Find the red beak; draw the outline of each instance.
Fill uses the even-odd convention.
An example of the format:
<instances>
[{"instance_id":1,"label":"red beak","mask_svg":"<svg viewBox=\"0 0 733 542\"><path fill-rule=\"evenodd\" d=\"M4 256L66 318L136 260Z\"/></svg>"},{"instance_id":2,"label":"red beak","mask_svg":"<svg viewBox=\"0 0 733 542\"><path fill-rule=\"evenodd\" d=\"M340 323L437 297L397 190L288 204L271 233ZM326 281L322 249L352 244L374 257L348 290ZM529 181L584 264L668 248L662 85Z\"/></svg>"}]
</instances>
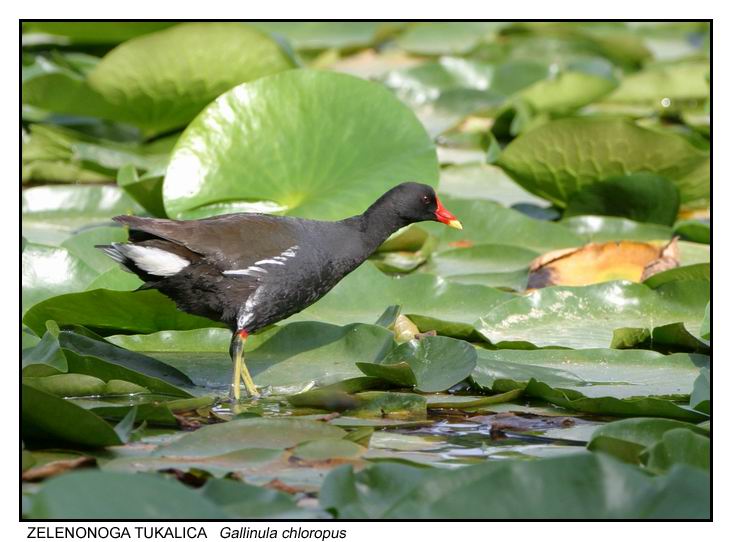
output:
<instances>
[{"instance_id":1,"label":"red beak","mask_svg":"<svg viewBox=\"0 0 733 542\"><path fill-rule=\"evenodd\" d=\"M443 206L442 202L436 197L437 208L435 212L436 220L456 229L462 229L462 226L459 220Z\"/></svg>"}]
</instances>

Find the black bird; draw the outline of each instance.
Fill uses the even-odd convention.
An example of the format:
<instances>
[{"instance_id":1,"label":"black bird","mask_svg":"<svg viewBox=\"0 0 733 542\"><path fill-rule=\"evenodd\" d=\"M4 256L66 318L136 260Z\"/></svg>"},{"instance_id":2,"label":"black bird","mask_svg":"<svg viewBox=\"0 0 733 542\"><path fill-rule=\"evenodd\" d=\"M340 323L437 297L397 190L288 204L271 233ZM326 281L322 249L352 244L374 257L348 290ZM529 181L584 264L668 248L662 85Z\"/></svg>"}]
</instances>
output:
<instances>
[{"instance_id":1,"label":"black bird","mask_svg":"<svg viewBox=\"0 0 733 542\"><path fill-rule=\"evenodd\" d=\"M129 242L97 246L145 282L141 289L154 288L171 298L180 310L226 323L234 333L229 350L234 364L231 398L238 401L240 397L240 377L250 395L257 396L258 392L243 360L243 344L248 335L304 309L319 299L370 256L392 233L409 224L422 221L438 221L461 230L461 223L444 208L431 187L423 184L408 182L394 187L383 195L362 214L339 221L331 222L253 213L230 214L199 220L183 221L117 215L113 220L129 226Z\"/></svg>"}]
</instances>

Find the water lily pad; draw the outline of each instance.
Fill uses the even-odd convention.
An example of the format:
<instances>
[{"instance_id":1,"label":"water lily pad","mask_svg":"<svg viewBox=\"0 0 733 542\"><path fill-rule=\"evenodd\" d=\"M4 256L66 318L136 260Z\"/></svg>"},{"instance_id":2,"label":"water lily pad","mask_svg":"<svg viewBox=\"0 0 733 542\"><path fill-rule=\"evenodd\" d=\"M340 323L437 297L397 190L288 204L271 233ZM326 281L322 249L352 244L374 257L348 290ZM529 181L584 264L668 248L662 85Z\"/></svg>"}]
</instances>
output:
<instances>
[{"instance_id":1,"label":"water lily pad","mask_svg":"<svg viewBox=\"0 0 733 542\"><path fill-rule=\"evenodd\" d=\"M154 216L161 217L166 216L162 198L163 172L158 170L139 175L134 165L129 164L120 168L117 174L117 184L121 188L133 199L140 204L143 208Z\"/></svg>"},{"instance_id":2,"label":"water lily pad","mask_svg":"<svg viewBox=\"0 0 733 542\"><path fill-rule=\"evenodd\" d=\"M642 128L625 119L557 119L530 131L513 141L502 153L498 164L526 189L563 207L567 205L570 195L586 186L610 177L629 173L646 172L662 175L674 183L679 190L681 203L690 206L705 202L709 197L709 178L700 172L709 159L706 153L696 148L684 139L672 133L663 133Z\"/></svg>"},{"instance_id":3,"label":"water lily pad","mask_svg":"<svg viewBox=\"0 0 733 542\"><path fill-rule=\"evenodd\" d=\"M250 205L251 209L274 210L308 218L339 219L362 212L389 188L404 181L413 180L435 185L438 177L437 162L432 142L410 110L380 85L342 74L294 70L242 85L222 95L191 123L179 140L172 156L163 186L163 199L168 216L179 218L217 214ZM282 152L288 156L287 161L279 158ZM263 130L263 125L272 127L272 131Z\"/></svg>"},{"instance_id":4,"label":"water lily pad","mask_svg":"<svg viewBox=\"0 0 733 542\"><path fill-rule=\"evenodd\" d=\"M202 489L202 494L231 516L241 518L308 519L325 519L328 517L318 509L305 509L297 504L296 498L281 491L256 486L228 479L212 479L207 482ZM232 534L237 533L236 529L232 529Z\"/></svg>"},{"instance_id":5,"label":"water lily pad","mask_svg":"<svg viewBox=\"0 0 733 542\"><path fill-rule=\"evenodd\" d=\"M653 65L636 73L625 76L619 88L605 99L611 103L649 103L660 109L674 107L679 107L678 102L684 103L693 100L705 101L710 92L709 85L707 80L710 70L709 63L702 61L687 61L676 63Z\"/></svg>"},{"instance_id":6,"label":"water lily pad","mask_svg":"<svg viewBox=\"0 0 733 542\"><path fill-rule=\"evenodd\" d=\"M706 356L679 353L665 356L656 352L641 350L589 349L573 350L548 349L527 351L502 349L493 351L480 349L476 368L471 376L478 384L500 390L515 386L506 382L510 366L525 368L524 383L530 378L546 381L546 374L535 372L544 369L552 369L565 372L565 376L573 375L564 382L558 379L550 382L553 386L575 389L590 397L609 395L621 398L639 396L682 397L691 393L693 384L701 370L708 362ZM522 382L520 378L514 377L510 380Z\"/></svg>"},{"instance_id":7,"label":"water lily pad","mask_svg":"<svg viewBox=\"0 0 733 542\"><path fill-rule=\"evenodd\" d=\"M57 332L52 333L46 330L39 342L31 348L23 350L21 363L23 376L44 376L68 372L68 366L66 358L58 343Z\"/></svg>"},{"instance_id":8,"label":"water lily pad","mask_svg":"<svg viewBox=\"0 0 733 542\"><path fill-rule=\"evenodd\" d=\"M43 300L58 295L85 289L94 278L97 273L83 261L71 254L67 249L59 247L49 247L32 243L26 243L22 252L22 306L24 311Z\"/></svg>"},{"instance_id":9,"label":"water lily pad","mask_svg":"<svg viewBox=\"0 0 733 542\"><path fill-rule=\"evenodd\" d=\"M42 332L47 320L56 320L60 325L73 324L82 325L103 334L128 333L151 333L166 329L186 329L209 328L218 324L207 319L186 314L178 310L173 302L158 292L153 290L134 292L97 289L83 292L60 295L35 304L24 316L24 323L38 333ZM98 307L104 307L105 311L100 311Z\"/></svg>"},{"instance_id":10,"label":"water lily pad","mask_svg":"<svg viewBox=\"0 0 733 542\"><path fill-rule=\"evenodd\" d=\"M26 441L33 441L50 442L59 441L65 443L93 447L101 447L123 444L114 428L98 416L68 401L22 383L21 398L22 405L21 416L23 434Z\"/></svg>"},{"instance_id":11,"label":"water lily pad","mask_svg":"<svg viewBox=\"0 0 733 542\"><path fill-rule=\"evenodd\" d=\"M145 519L223 519L227 517L214 503L195 491L175 481L155 475L87 471L73 473L50 480L33 499L30 517L34 519L134 519L138 520ZM68 499L69 492L80 492L79 498Z\"/></svg>"},{"instance_id":12,"label":"water lily pad","mask_svg":"<svg viewBox=\"0 0 733 542\"><path fill-rule=\"evenodd\" d=\"M86 21L30 21L23 24L24 37L28 34L40 34L60 40L53 42L61 45L68 44L115 44L137 36L156 31L172 26L177 23L164 21L95 21L93 25Z\"/></svg>"},{"instance_id":13,"label":"water lily pad","mask_svg":"<svg viewBox=\"0 0 733 542\"><path fill-rule=\"evenodd\" d=\"M449 247L453 244L464 245L469 244L492 244L513 245L540 252L555 249L578 246L583 244L583 238L561 225L543 220L533 219L518 211L506 208L494 202L477 200L457 200L445 198L444 205L462 221L463 229L450 231L446 228L434 227L440 224L427 224L423 226L439 238L442 247Z\"/></svg>"},{"instance_id":14,"label":"water lily pad","mask_svg":"<svg viewBox=\"0 0 733 542\"><path fill-rule=\"evenodd\" d=\"M654 397L633 397L622 399L610 396L600 397L587 397L580 391L570 389L556 388L539 381L531 380L525 389L526 394L551 403L558 406L584 413L608 415L621 417L636 416L649 416L671 418L694 422L700 422L706 420L706 415L699 413L676 401Z\"/></svg>"},{"instance_id":15,"label":"water lily pad","mask_svg":"<svg viewBox=\"0 0 733 542\"><path fill-rule=\"evenodd\" d=\"M709 301L705 308L705 312L703 320L701 324L700 331L700 336L705 340L711 340L712 336L710 310L710 305Z\"/></svg>"},{"instance_id":16,"label":"water lily pad","mask_svg":"<svg viewBox=\"0 0 733 542\"><path fill-rule=\"evenodd\" d=\"M74 255L95 271L100 274L110 270L118 268L118 264L94 246L96 245L117 242L123 242L127 240L127 233L124 228L118 227L101 226L97 227L86 228L66 239L60 246L68 250L70 254Z\"/></svg>"},{"instance_id":17,"label":"water lily pad","mask_svg":"<svg viewBox=\"0 0 733 542\"><path fill-rule=\"evenodd\" d=\"M591 215L617 216L640 222L650 222L656 224L673 225L676 219L679 207L679 194L675 185L663 177L646 173L638 173L633 175L613 177L590 185L569 196L564 216Z\"/></svg>"},{"instance_id":18,"label":"water lily pad","mask_svg":"<svg viewBox=\"0 0 733 542\"><path fill-rule=\"evenodd\" d=\"M642 464L641 454L648 448L653 446L660 442L665 434L669 431L682 429L701 435L707 435L707 432L690 423L656 418L632 418L604 424L595 431L587 447L594 451L602 451L613 455L624 461L635 464Z\"/></svg>"},{"instance_id":19,"label":"water lily pad","mask_svg":"<svg viewBox=\"0 0 733 542\"><path fill-rule=\"evenodd\" d=\"M625 218L604 216L589 216L575 216L564 219L559 223L587 242L602 242L626 240L631 241L649 241L670 239L672 235L672 229L663 225L636 222Z\"/></svg>"},{"instance_id":20,"label":"water lily pad","mask_svg":"<svg viewBox=\"0 0 733 542\"><path fill-rule=\"evenodd\" d=\"M682 280L710 281L710 263L701 263L686 266L678 267L653 275L644 281L646 285L652 288L657 288L662 285L670 282Z\"/></svg>"},{"instance_id":21,"label":"water lily pad","mask_svg":"<svg viewBox=\"0 0 733 542\"><path fill-rule=\"evenodd\" d=\"M403 362L408 364L413 374L417 389L424 392L431 392L444 391L468 377L471 373L476 363L476 351L469 343L447 337L426 337L421 340L414 340L400 345L391 351L379 363L387 366ZM364 364L359 364L360 369L364 370Z\"/></svg>"},{"instance_id":22,"label":"water lily pad","mask_svg":"<svg viewBox=\"0 0 733 542\"><path fill-rule=\"evenodd\" d=\"M323 422L290 418L249 418L236 420L221 424L206 426L192 433L183 435L174 442L160 446L152 455L156 457L198 457L219 455L248 448L281 449L292 447L304 442L321 438L341 438L347 433L343 430Z\"/></svg>"},{"instance_id":23,"label":"water lily pad","mask_svg":"<svg viewBox=\"0 0 733 542\"><path fill-rule=\"evenodd\" d=\"M681 281L665 284L654 290L644 285L619 281L579 287L552 287L534 291L524 296L517 297L498 306L476 323L476 327L483 336L493 344L503 347L514 345L544 347L548 346L578 348L608 347L612 342L614 329L624 327L635 327L649 329L681 321L690 333L695 334L699 329L709 294L709 283L701 281Z\"/></svg>"},{"instance_id":24,"label":"water lily pad","mask_svg":"<svg viewBox=\"0 0 733 542\"><path fill-rule=\"evenodd\" d=\"M442 168L440 176L439 193L457 199L473 199L492 200L509 207L517 203L533 203L539 205L547 204L546 200L538 197L525 190L513 180L500 168L494 165L478 163L469 163Z\"/></svg>"},{"instance_id":25,"label":"water lily pad","mask_svg":"<svg viewBox=\"0 0 733 542\"><path fill-rule=\"evenodd\" d=\"M599 59L592 61L571 63L558 73L551 72L551 76L544 80L538 82L521 92L521 96L538 112L566 113L596 101L610 93L617 87L617 82L613 75L613 68L610 62ZM583 65L591 63L590 66Z\"/></svg>"},{"instance_id":26,"label":"water lily pad","mask_svg":"<svg viewBox=\"0 0 733 542\"><path fill-rule=\"evenodd\" d=\"M581 455L573 454L564 457L523 461L497 461L455 470L429 469L393 464L378 464L355 475L348 465L334 470L325 481L320 494L320 503L324 508L334 511L339 519L356 518L384 519L389 518L510 518L632 518L706 518L710 516L709 477L696 469L677 468L666 476L651 478L637 468L621 463L614 459L594 454ZM680 491L689 497L684 501L669 497ZM498 486L505 488L500 493L493 490Z\"/></svg>"},{"instance_id":27,"label":"water lily pad","mask_svg":"<svg viewBox=\"0 0 733 542\"><path fill-rule=\"evenodd\" d=\"M380 27L380 23L368 21L343 21L338 24L324 21L300 21L296 22L282 21L264 21L252 23L256 27L269 33L285 37L296 50L315 50L335 48L342 49L360 47L365 47L372 43Z\"/></svg>"},{"instance_id":28,"label":"water lily pad","mask_svg":"<svg viewBox=\"0 0 733 542\"><path fill-rule=\"evenodd\" d=\"M694 466L706 471L710 470L711 451L709 438L699 435L694 430L683 428L670 430L664 433L660 441L646 449L642 454L642 460L648 469L656 473L663 473L668 471L676 465L683 464Z\"/></svg>"},{"instance_id":29,"label":"water lily pad","mask_svg":"<svg viewBox=\"0 0 733 542\"><path fill-rule=\"evenodd\" d=\"M187 376L175 368L150 357L138 353L126 351L103 340L97 340L72 332L64 331L59 334L59 344L62 348L68 364L70 372L85 374L100 378L106 382L113 380L123 380L143 387L153 392L182 397L191 397L189 393L180 387L190 387L192 383Z\"/></svg>"},{"instance_id":30,"label":"water lily pad","mask_svg":"<svg viewBox=\"0 0 733 542\"><path fill-rule=\"evenodd\" d=\"M674 233L683 239L698 243L702 243L709 244L711 236L709 221L691 220L682 220L674 224Z\"/></svg>"},{"instance_id":31,"label":"water lily pad","mask_svg":"<svg viewBox=\"0 0 733 542\"><path fill-rule=\"evenodd\" d=\"M150 352L228 352L231 339L231 333L228 329L212 327L181 331L169 330L148 334L124 335L116 335L107 337L108 341L127 350ZM248 340L247 347L249 348L265 334L261 333Z\"/></svg>"},{"instance_id":32,"label":"water lily pad","mask_svg":"<svg viewBox=\"0 0 733 542\"><path fill-rule=\"evenodd\" d=\"M704 367L700 369L700 374L695 381L692 393L690 399L690 407L701 412L709 414L710 412L710 375L709 368Z\"/></svg>"},{"instance_id":33,"label":"water lily pad","mask_svg":"<svg viewBox=\"0 0 733 542\"><path fill-rule=\"evenodd\" d=\"M159 132L185 125L208 103L218 95L239 83L290 68L294 65L276 42L258 30L241 23L208 23L181 24L126 41L107 54L67 98L70 104L48 103L52 80L38 79L35 83L37 87L45 84L47 88L36 88L30 104L62 113L91 114L136 125L149 132ZM94 97L91 104L84 101ZM73 90L66 84L67 91Z\"/></svg>"},{"instance_id":34,"label":"water lily pad","mask_svg":"<svg viewBox=\"0 0 733 542\"><path fill-rule=\"evenodd\" d=\"M283 451L279 449L247 448L222 454L202 457L168 457L138 456L122 457L106 462L102 467L102 471L117 472L153 472L171 469L178 469L184 471L195 469L205 471L217 477L223 477L230 473L251 470L276 460L282 456Z\"/></svg>"},{"instance_id":35,"label":"water lily pad","mask_svg":"<svg viewBox=\"0 0 733 542\"><path fill-rule=\"evenodd\" d=\"M375 363L357 362L358 368L365 374L371 377L382 379L394 385L411 388L417 384L416 377L410 365L406 361L401 361L396 363Z\"/></svg>"},{"instance_id":36,"label":"water lily pad","mask_svg":"<svg viewBox=\"0 0 733 542\"><path fill-rule=\"evenodd\" d=\"M491 307L512 298L511 294L488 287L445 283L442 279L426 274L414 274L398 278L389 277L376 270L368 261L349 275L325 297L295 316L290 320L315 320L341 324L356 322L374 322L387 306L398 304L402 306L402 312L408 315L419 314L441 322L455 322L468 324L474 321L486 307ZM364 297L364 292L370 292L369 296Z\"/></svg>"},{"instance_id":37,"label":"water lily pad","mask_svg":"<svg viewBox=\"0 0 733 542\"><path fill-rule=\"evenodd\" d=\"M376 418L421 419L426 418L426 401L424 397L410 393L404 393L380 391L369 391L355 394L356 404L345 411L344 415L362 418Z\"/></svg>"},{"instance_id":38,"label":"water lily pad","mask_svg":"<svg viewBox=\"0 0 733 542\"><path fill-rule=\"evenodd\" d=\"M98 378L92 376L80 374L73 374L69 373L39 377L27 377L23 378L23 384L58 397L69 397L80 396L103 395L106 391L106 383Z\"/></svg>"},{"instance_id":39,"label":"water lily pad","mask_svg":"<svg viewBox=\"0 0 733 542\"><path fill-rule=\"evenodd\" d=\"M526 272L531 263L540 253L525 248L512 245L486 244L479 244L471 247L450 249L438 252L431 255L430 265L426 268L435 274L445 277L459 277L463 275L475 275L480 274L505 276L509 273L522 271Z\"/></svg>"},{"instance_id":40,"label":"water lily pad","mask_svg":"<svg viewBox=\"0 0 733 542\"><path fill-rule=\"evenodd\" d=\"M345 439L335 439L321 439L303 443L294 448L292 452L294 456L307 460L321 460L333 458L345 458L360 457L366 451L364 447Z\"/></svg>"},{"instance_id":41,"label":"water lily pad","mask_svg":"<svg viewBox=\"0 0 733 542\"><path fill-rule=\"evenodd\" d=\"M397 43L403 49L413 53L430 55L449 54L460 54L468 52L482 40L490 38L507 23L485 22L423 22L414 24L398 38Z\"/></svg>"},{"instance_id":42,"label":"water lily pad","mask_svg":"<svg viewBox=\"0 0 733 542\"><path fill-rule=\"evenodd\" d=\"M90 186L76 185L54 186L46 185L23 190L22 195L23 235L28 241L49 245L59 245L76 230L83 226L108 222L113 216L121 214L134 214L142 212L141 208L118 188L113 186Z\"/></svg>"}]
</instances>

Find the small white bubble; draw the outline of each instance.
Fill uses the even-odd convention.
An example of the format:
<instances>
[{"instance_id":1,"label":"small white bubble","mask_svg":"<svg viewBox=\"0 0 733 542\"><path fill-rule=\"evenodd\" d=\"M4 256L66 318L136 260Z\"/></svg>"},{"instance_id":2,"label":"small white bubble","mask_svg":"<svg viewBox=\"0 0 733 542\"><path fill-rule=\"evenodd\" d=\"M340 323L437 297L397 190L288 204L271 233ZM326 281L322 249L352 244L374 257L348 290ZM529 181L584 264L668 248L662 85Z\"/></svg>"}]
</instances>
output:
<instances>
[{"instance_id":1,"label":"small white bubble","mask_svg":"<svg viewBox=\"0 0 733 542\"><path fill-rule=\"evenodd\" d=\"M668 98L663 98L661 101L661 105L666 108L670 106L671 104L671 100Z\"/></svg>"}]
</instances>

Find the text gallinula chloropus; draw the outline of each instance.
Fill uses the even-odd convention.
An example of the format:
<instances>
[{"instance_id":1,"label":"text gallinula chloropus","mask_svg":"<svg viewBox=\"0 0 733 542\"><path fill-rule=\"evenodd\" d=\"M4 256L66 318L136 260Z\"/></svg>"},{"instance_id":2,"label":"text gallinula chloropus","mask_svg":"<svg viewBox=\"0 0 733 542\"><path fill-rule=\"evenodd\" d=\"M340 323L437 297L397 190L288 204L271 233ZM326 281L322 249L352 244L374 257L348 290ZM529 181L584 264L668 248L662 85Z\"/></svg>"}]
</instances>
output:
<instances>
[{"instance_id":1,"label":"text gallinula chloropus","mask_svg":"<svg viewBox=\"0 0 733 542\"><path fill-rule=\"evenodd\" d=\"M409 224L422 221L438 221L460 229L461 223L444 208L431 187L423 184L409 182L398 185L384 194L361 215L333 222L250 213L229 214L200 220L182 221L118 215L114 220L129 226L129 242L99 246L110 256L146 282L141 289L155 288L173 300L180 310L223 322L233 330L230 352L234 364L231 398L240 400L240 377L252 396L259 394L243 360L243 344L248 335L304 309L319 299L370 256L392 233Z\"/></svg>"}]
</instances>

